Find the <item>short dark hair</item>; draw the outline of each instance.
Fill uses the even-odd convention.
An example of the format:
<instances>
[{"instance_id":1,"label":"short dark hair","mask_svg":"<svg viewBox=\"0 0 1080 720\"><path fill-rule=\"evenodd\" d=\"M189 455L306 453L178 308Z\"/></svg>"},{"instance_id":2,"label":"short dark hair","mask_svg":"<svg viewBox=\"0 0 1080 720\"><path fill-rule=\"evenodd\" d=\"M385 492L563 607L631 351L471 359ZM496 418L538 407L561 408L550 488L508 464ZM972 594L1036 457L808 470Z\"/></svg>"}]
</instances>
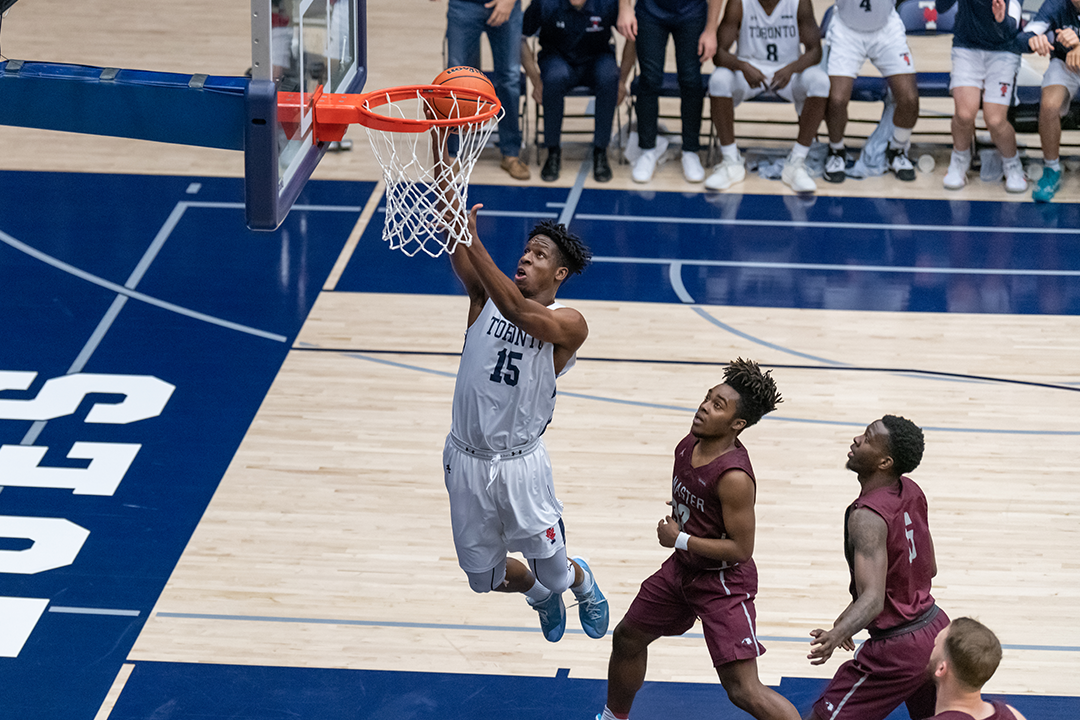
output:
<instances>
[{"instance_id":1,"label":"short dark hair","mask_svg":"<svg viewBox=\"0 0 1080 720\"><path fill-rule=\"evenodd\" d=\"M972 690L980 689L992 676L999 665L1002 655L1001 645L995 634L983 624L969 617L963 617L952 620L944 644L945 654L952 670L958 680Z\"/></svg>"},{"instance_id":2,"label":"short dark hair","mask_svg":"<svg viewBox=\"0 0 1080 720\"><path fill-rule=\"evenodd\" d=\"M753 361L740 358L730 362L724 370L724 382L731 387L739 394L738 407L738 416L746 421L746 428L754 425L766 414L774 410L777 404L783 401L770 371L762 372L758 364Z\"/></svg>"},{"instance_id":3,"label":"short dark hair","mask_svg":"<svg viewBox=\"0 0 1080 720\"><path fill-rule=\"evenodd\" d=\"M549 220L544 220L537 224L529 234L529 240L538 235L543 235L551 239L557 246L564 266L568 268L570 275L579 274L591 263L592 253L579 237L569 232L565 225Z\"/></svg>"},{"instance_id":4,"label":"short dark hair","mask_svg":"<svg viewBox=\"0 0 1080 720\"><path fill-rule=\"evenodd\" d=\"M904 475L914 470L920 464L925 447L923 432L919 427L909 420L899 416L885 415L881 420L888 431L889 453L893 460L895 470L898 475Z\"/></svg>"}]
</instances>

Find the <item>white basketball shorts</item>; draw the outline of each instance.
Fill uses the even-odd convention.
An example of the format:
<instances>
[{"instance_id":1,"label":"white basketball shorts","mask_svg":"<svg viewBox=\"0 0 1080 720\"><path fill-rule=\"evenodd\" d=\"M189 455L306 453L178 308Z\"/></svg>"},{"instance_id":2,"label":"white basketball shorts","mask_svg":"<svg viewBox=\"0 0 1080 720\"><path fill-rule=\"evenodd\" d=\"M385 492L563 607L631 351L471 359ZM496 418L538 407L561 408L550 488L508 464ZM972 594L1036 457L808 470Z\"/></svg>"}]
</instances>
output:
<instances>
[{"instance_id":1,"label":"white basketball shorts","mask_svg":"<svg viewBox=\"0 0 1080 720\"><path fill-rule=\"evenodd\" d=\"M952 66L950 85L950 90L959 87L974 87L983 90L982 98L983 102L1008 106L1012 104L1015 93L1015 79L1020 66L1020 55L1006 51L994 51L953 47L951 52Z\"/></svg>"},{"instance_id":2,"label":"white basketball shorts","mask_svg":"<svg viewBox=\"0 0 1080 720\"><path fill-rule=\"evenodd\" d=\"M768 63L755 60L744 60L758 69L766 76L766 82L752 89L741 70L737 72L726 68L716 68L710 77L709 94L714 97L727 97L729 93L735 107L744 101L750 100L767 93L796 104L799 110L807 97L829 97L829 81L827 75L820 65L813 66L800 73L794 73L785 87L772 91L768 86L774 75L782 66L774 63Z\"/></svg>"},{"instance_id":3,"label":"white basketball shorts","mask_svg":"<svg viewBox=\"0 0 1080 720\"><path fill-rule=\"evenodd\" d=\"M906 32L902 21L894 9L884 26L876 31L864 32L855 30L846 25L834 14L827 31L828 52L827 67L829 76L857 77L865 61L869 59L883 77L914 73L915 69L912 55L906 39Z\"/></svg>"},{"instance_id":4,"label":"white basketball shorts","mask_svg":"<svg viewBox=\"0 0 1080 720\"><path fill-rule=\"evenodd\" d=\"M563 506L555 496L551 463L542 438L525 450L497 454L469 448L449 434L444 447L443 460L444 481L449 495L453 535L460 568L467 572L485 572L497 566L508 552L519 552L529 559L548 558L564 546L563 534L557 530Z\"/></svg>"},{"instance_id":5,"label":"white basketball shorts","mask_svg":"<svg viewBox=\"0 0 1080 720\"><path fill-rule=\"evenodd\" d=\"M1053 57L1043 77L1042 88L1046 88L1053 85L1065 86L1068 96L1060 109L1063 117L1069 112L1071 99L1075 97L1080 89L1080 74L1068 68L1064 61L1059 58Z\"/></svg>"}]
</instances>

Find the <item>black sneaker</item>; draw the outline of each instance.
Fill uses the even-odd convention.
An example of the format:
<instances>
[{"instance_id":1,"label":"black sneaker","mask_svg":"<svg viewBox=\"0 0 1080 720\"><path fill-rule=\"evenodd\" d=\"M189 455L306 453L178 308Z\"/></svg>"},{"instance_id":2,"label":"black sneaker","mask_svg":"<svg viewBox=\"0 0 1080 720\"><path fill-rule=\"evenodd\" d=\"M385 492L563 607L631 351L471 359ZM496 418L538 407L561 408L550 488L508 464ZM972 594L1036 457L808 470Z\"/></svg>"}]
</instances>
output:
<instances>
[{"instance_id":1,"label":"black sneaker","mask_svg":"<svg viewBox=\"0 0 1080 720\"><path fill-rule=\"evenodd\" d=\"M559 178L561 166L561 148L557 147L553 148L548 148L548 155L541 172L541 179L547 182L554 182Z\"/></svg>"},{"instance_id":2,"label":"black sneaker","mask_svg":"<svg viewBox=\"0 0 1080 720\"><path fill-rule=\"evenodd\" d=\"M609 182L612 178L612 173L607 156L606 148L600 147L593 147L593 172L595 180L599 182Z\"/></svg>"},{"instance_id":3,"label":"black sneaker","mask_svg":"<svg viewBox=\"0 0 1080 720\"><path fill-rule=\"evenodd\" d=\"M907 155L906 148L898 148L888 147L886 153L887 167L894 172L898 179L905 181L914 181L916 176L914 167Z\"/></svg>"},{"instance_id":4,"label":"black sneaker","mask_svg":"<svg viewBox=\"0 0 1080 720\"><path fill-rule=\"evenodd\" d=\"M836 150L830 147L827 156L823 176L825 180L831 183L842 183L846 176L846 169L847 163L846 150Z\"/></svg>"}]
</instances>

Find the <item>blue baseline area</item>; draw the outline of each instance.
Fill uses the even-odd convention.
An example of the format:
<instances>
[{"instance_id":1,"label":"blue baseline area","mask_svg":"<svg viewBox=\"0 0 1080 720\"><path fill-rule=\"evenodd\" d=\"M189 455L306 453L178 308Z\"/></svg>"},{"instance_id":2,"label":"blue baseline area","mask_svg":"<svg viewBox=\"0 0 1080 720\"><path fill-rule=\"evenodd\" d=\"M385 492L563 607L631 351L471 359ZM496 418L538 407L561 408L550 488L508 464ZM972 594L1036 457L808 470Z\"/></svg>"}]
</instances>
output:
<instances>
[{"instance_id":1,"label":"blue baseline area","mask_svg":"<svg viewBox=\"0 0 1080 720\"><path fill-rule=\"evenodd\" d=\"M641 192L587 189L582 192L569 227L590 245L597 259L581 278L571 278L560 292L560 298L829 309L1038 314L1080 314L1080 205L897 199L882 199ZM382 252L380 210L368 227L336 289L375 292L418 291L458 295L461 291L444 258L407 257ZM517 261L529 230L540 220L558 217L567 196L564 189L472 186L470 202L483 202L478 231L498 264L509 271Z\"/></svg>"},{"instance_id":2,"label":"blue baseline area","mask_svg":"<svg viewBox=\"0 0 1080 720\"><path fill-rule=\"evenodd\" d=\"M78 495L69 490L20 487L0 481L0 515L21 518L61 518L90 531L72 563L35 574L0 573L0 596L48 599L48 605L16 658L0 658L0 716L25 720L91 720L97 712L258 409L341 250L374 183L310 183L299 201L301 205L346 205L347 211L297 209L276 233L253 233L244 225L243 182L237 179L80 175L1 172L0 189L0 370L34 371L39 374L27 391L0 391L0 400L35 399L47 379L65 375L82 352L84 373L154 376L176 387L160 415L121 426L86 422L92 404L119 402L121 395L93 393L85 397L74 414L47 421L31 444L49 447L40 467L86 467L87 461L66 458L75 441L142 445L112 496ZM135 286L138 292L191 313L128 297L110 324L105 321L119 294L99 282L126 284L156 239L161 245ZM27 420L2 419L0 443L23 444L33 425ZM0 549L18 551L30 547L24 538L7 538ZM97 282L72 274L86 272Z\"/></svg>"},{"instance_id":3,"label":"blue baseline area","mask_svg":"<svg viewBox=\"0 0 1080 720\"><path fill-rule=\"evenodd\" d=\"M327 718L435 720L476 720L483 717L504 720L550 720L554 718L591 718L604 707L607 681L569 678L569 670L561 670L554 678L467 674L403 672L142 662L136 664L109 720L144 720L158 716L176 720L262 720L285 717L291 720L323 720ZM634 702L633 717L643 718L677 717L740 720L749 716L732 705L719 683L646 682ZM1027 717L1043 720L1072 720L1080 708L1080 698L1017 696L994 696L1003 698ZM825 680L783 679L778 689L804 715L825 686ZM888 720L906 720L908 714L902 706L889 715Z\"/></svg>"}]
</instances>

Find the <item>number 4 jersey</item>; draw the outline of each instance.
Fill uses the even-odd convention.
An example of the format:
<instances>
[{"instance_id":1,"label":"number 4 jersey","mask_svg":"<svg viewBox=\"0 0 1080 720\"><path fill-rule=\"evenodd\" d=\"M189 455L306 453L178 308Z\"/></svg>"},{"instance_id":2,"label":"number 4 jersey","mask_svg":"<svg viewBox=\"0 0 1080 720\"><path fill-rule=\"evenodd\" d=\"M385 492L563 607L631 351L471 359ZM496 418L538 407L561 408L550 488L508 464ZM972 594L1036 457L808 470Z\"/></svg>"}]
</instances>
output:
<instances>
[{"instance_id":1,"label":"number 4 jersey","mask_svg":"<svg viewBox=\"0 0 1080 720\"><path fill-rule=\"evenodd\" d=\"M460 441L473 448L500 453L528 445L538 438L552 419L556 398L556 378L553 359L554 345L535 338L505 319L489 298L478 318L467 330L455 387L451 433ZM564 374L575 364L575 354L559 374ZM555 302L548 309L564 307Z\"/></svg>"}]
</instances>

